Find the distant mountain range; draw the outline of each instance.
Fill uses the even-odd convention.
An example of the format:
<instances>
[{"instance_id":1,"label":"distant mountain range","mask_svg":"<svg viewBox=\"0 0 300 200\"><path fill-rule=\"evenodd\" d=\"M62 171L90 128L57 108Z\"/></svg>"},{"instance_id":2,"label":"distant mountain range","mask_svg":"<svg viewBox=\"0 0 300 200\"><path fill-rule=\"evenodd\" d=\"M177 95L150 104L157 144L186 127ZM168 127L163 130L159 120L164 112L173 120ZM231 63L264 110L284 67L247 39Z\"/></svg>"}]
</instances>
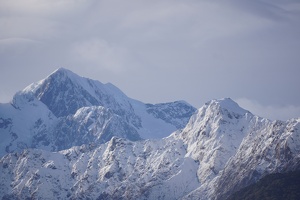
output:
<instances>
[{"instance_id":1,"label":"distant mountain range","mask_svg":"<svg viewBox=\"0 0 300 200\"><path fill-rule=\"evenodd\" d=\"M218 199L234 198L233 194L271 174L297 171L300 167L300 118L286 121L273 121L256 116L240 107L230 98L209 101L198 110L184 101L158 104L146 104L128 97L112 84L103 84L97 81L81 77L68 70L60 68L44 79L27 87L16 94L9 104L0 104L0 152L2 157L0 161L0 198L5 199L206 199Z\"/></svg>"}]
</instances>

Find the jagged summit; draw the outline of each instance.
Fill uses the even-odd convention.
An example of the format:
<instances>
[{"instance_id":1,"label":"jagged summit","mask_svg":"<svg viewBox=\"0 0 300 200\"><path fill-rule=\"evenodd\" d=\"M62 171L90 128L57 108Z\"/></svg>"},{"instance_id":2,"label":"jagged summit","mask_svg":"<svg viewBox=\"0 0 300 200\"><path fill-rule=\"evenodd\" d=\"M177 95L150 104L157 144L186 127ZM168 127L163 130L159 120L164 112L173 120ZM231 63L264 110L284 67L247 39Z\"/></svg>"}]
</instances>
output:
<instances>
[{"instance_id":1,"label":"jagged summit","mask_svg":"<svg viewBox=\"0 0 300 200\"><path fill-rule=\"evenodd\" d=\"M241 115L244 115L246 113L250 113L250 112L242 108L234 101L230 98L224 98L220 99L215 99L208 102L204 105L210 108L219 109L225 111L227 110L229 112Z\"/></svg>"},{"instance_id":2,"label":"jagged summit","mask_svg":"<svg viewBox=\"0 0 300 200\"><path fill-rule=\"evenodd\" d=\"M74 74L72 71L63 67L60 67L58 68L50 74L54 74L59 72L66 73L70 73Z\"/></svg>"},{"instance_id":3,"label":"jagged summit","mask_svg":"<svg viewBox=\"0 0 300 200\"><path fill-rule=\"evenodd\" d=\"M83 77L75 73L70 70L61 67L57 69L44 79L44 81L63 81L70 80L74 83L73 84L85 85L84 81L82 80L88 79Z\"/></svg>"},{"instance_id":4,"label":"jagged summit","mask_svg":"<svg viewBox=\"0 0 300 200\"><path fill-rule=\"evenodd\" d=\"M111 83L103 83L97 80L95 80L81 76L68 69L61 67L52 72L47 78L43 79L46 80L50 78L61 78L62 81L65 77L65 79L69 79L75 84L80 86L89 91L91 88L89 87L95 87L93 86L99 87L103 87L104 90L110 90L110 92L115 92L113 93L128 97L121 91L121 90Z\"/></svg>"},{"instance_id":5,"label":"jagged summit","mask_svg":"<svg viewBox=\"0 0 300 200\"><path fill-rule=\"evenodd\" d=\"M195 126L199 126L199 122L203 123L208 121L213 122L216 124L222 124L226 122L232 122L232 118L234 120L238 120L244 117L245 115L245 118L251 118L255 116L250 112L242 108L234 101L230 98L223 98L221 99L215 99L207 102L200 108L197 111L191 118L189 121L188 126L185 128L191 128Z\"/></svg>"},{"instance_id":6,"label":"jagged summit","mask_svg":"<svg viewBox=\"0 0 300 200\"><path fill-rule=\"evenodd\" d=\"M37 90L45 84L52 81L59 79L62 81L65 79L79 79L83 77L81 77L69 70L65 68L60 67L51 73L45 78L37 82L31 84L22 90L23 93L28 93L32 92L35 93L36 91Z\"/></svg>"},{"instance_id":7,"label":"jagged summit","mask_svg":"<svg viewBox=\"0 0 300 200\"><path fill-rule=\"evenodd\" d=\"M224 98L217 100L212 100L218 103L222 108L238 113L243 113L247 112L246 110L242 108L234 101L230 98Z\"/></svg>"},{"instance_id":8,"label":"jagged summit","mask_svg":"<svg viewBox=\"0 0 300 200\"><path fill-rule=\"evenodd\" d=\"M58 68L51 73L50 73L48 77L51 76L52 76L59 73L70 74L76 74L70 70L63 67L60 67Z\"/></svg>"},{"instance_id":9,"label":"jagged summit","mask_svg":"<svg viewBox=\"0 0 300 200\"><path fill-rule=\"evenodd\" d=\"M38 91L42 87L58 86L54 84L67 84L65 85L70 87L65 89L70 89L80 87L87 91L91 93L93 93L94 88L100 88L103 90L107 90L111 92L119 93L119 95L126 96L123 92L114 85L111 83L105 83L105 84L97 80L95 80L81 76L75 73L68 69L61 67L54 71L49 75L45 78L37 82L31 84L21 91L24 93L28 93L31 92L36 93L37 89Z\"/></svg>"},{"instance_id":10,"label":"jagged summit","mask_svg":"<svg viewBox=\"0 0 300 200\"><path fill-rule=\"evenodd\" d=\"M74 114L79 108L89 106L102 106L110 108L116 110L116 109L120 110L120 104L124 105L125 107L129 108L130 106L127 100L128 98L125 94L110 83L108 84L104 84L98 81L87 78L82 77L65 68L59 68L52 73L44 79L27 87L22 91L24 94L29 93L33 93L37 99L43 102L57 117L66 116L69 114Z\"/></svg>"}]
</instances>

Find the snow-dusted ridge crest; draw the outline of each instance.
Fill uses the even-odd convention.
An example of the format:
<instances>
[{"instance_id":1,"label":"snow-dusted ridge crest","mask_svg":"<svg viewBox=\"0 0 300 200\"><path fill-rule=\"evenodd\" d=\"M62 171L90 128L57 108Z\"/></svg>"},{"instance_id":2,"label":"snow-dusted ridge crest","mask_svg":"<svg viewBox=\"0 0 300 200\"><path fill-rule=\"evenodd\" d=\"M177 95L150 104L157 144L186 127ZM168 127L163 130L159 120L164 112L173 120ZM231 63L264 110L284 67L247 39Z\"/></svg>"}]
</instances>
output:
<instances>
[{"instance_id":1,"label":"snow-dusted ridge crest","mask_svg":"<svg viewBox=\"0 0 300 200\"><path fill-rule=\"evenodd\" d=\"M65 69L59 69L43 80L16 94L12 104L0 104L0 132L3 139L0 144L4 155L0 160L0 199L157 199L225 199L234 192L260 179L267 174L300 170L300 118L286 121L273 121L253 115L229 98L210 101L197 110L182 101L158 104L146 104L129 98L117 89L111 89L112 86L81 77Z\"/></svg>"}]
</instances>

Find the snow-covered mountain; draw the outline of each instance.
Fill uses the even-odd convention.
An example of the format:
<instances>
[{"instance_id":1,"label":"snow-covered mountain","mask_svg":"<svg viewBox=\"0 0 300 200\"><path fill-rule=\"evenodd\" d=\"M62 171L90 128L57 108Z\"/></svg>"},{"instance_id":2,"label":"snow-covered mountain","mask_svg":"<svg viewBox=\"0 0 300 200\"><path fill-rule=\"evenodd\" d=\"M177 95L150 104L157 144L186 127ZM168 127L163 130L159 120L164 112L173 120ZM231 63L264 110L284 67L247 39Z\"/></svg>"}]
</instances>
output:
<instances>
[{"instance_id":1,"label":"snow-covered mountain","mask_svg":"<svg viewBox=\"0 0 300 200\"><path fill-rule=\"evenodd\" d=\"M285 122L281 121L272 121L256 116L241 108L230 98L209 101L193 115L184 129L179 130L164 138L133 141L123 138L113 137L105 144L93 143L73 147L57 152L38 149L27 149L20 153L11 153L4 156L0 161L0 180L0 198L7 199L24 199L28 198L37 199L226 199L229 195L243 187L255 182L268 174L280 172L294 171L300 168L300 119L293 119ZM89 113L93 110L93 122L99 120L101 115L110 114L99 107L93 108L82 108L84 112ZM67 119L71 124L85 119L76 112ZM155 116L160 112L154 109L150 111ZM6 121L4 126L10 127L10 121Z\"/></svg>"},{"instance_id":2,"label":"snow-covered mountain","mask_svg":"<svg viewBox=\"0 0 300 200\"><path fill-rule=\"evenodd\" d=\"M256 116L241 108L234 102L230 99L225 99L221 100L214 100L202 107L192 118L180 135L187 145L188 155L194 159L199 161L199 167L197 173L201 186L189 194L184 199L216 199L224 199L234 192L252 183L254 183L267 174L299 169L300 165L299 159L300 153L300 132L299 128L300 124L300 119L293 119L285 122L281 121L272 121Z\"/></svg>"},{"instance_id":3,"label":"snow-covered mountain","mask_svg":"<svg viewBox=\"0 0 300 200\"><path fill-rule=\"evenodd\" d=\"M183 101L159 104L146 104L128 97L121 91L112 84L102 84L101 82L81 77L64 68L60 68L46 78L36 83L30 85L15 95L11 103L5 104L0 104L0 133L2 140L0 143L0 156L13 151L29 148L38 148L53 151L61 150L69 148L75 145L79 145L93 143L103 143L108 141L114 136L125 138L131 140L136 140L154 138L162 138L167 136L177 129L184 128L190 117L196 110L194 107Z\"/></svg>"}]
</instances>

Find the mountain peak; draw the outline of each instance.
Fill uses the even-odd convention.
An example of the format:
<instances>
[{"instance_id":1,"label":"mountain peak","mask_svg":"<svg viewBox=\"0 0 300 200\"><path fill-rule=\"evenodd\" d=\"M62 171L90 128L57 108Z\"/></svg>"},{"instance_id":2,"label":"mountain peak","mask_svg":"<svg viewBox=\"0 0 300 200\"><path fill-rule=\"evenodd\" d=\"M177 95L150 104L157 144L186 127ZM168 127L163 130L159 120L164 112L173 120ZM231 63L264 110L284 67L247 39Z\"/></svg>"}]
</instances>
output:
<instances>
[{"instance_id":1,"label":"mountain peak","mask_svg":"<svg viewBox=\"0 0 300 200\"><path fill-rule=\"evenodd\" d=\"M62 67L59 68L54 71L45 79L43 80L46 80L50 78L55 78L60 77L60 79L63 78L68 78L72 80L78 80L82 77L73 72L72 71Z\"/></svg>"},{"instance_id":2,"label":"mountain peak","mask_svg":"<svg viewBox=\"0 0 300 200\"><path fill-rule=\"evenodd\" d=\"M96 89L99 94L105 93L105 89L102 83L98 81L94 81L90 79L82 77L65 68L59 68L44 79L38 82L32 84L24 89L22 93L33 93L37 99L44 103L53 113L57 117L65 116L69 114L74 114L79 108L93 105L98 106L102 105L96 94Z\"/></svg>"},{"instance_id":3,"label":"mountain peak","mask_svg":"<svg viewBox=\"0 0 300 200\"><path fill-rule=\"evenodd\" d=\"M59 67L59 68L55 70L52 74L55 73L60 72L67 73L71 72L71 71L65 68L61 67Z\"/></svg>"},{"instance_id":4,"label":"mountain peak","mask_svg":"<svg viewBox=\"0 0 300 200\"><path fill-rule=\"evenodd\" d=\"M253 116L250 112L242 108L234 101L230 98L224 98L222 99L216 99L209 101L202 106L190 119L190 120L186 129L193 129L198 130L199 128L199 123L205 122L207 121L211 121L211 123L224 124L225 121L232 123L237 121L245 116L247 118L251 116Z\"/></svg>"},{"instance_id":5,"label":"mountain peak","mask_svg":"<svg viewBox=\"0 0 300 200\"><path fill-rule=\"evenodd\" d=\"M243 114L248 113L250 112L242 108L234 101L230 98L223 98L221 99L215 99L210 101L205 104L205 106L210 107L216 108L221 110L235 113L241 115L245 115Z\"/></svg>"}]
</instances>

